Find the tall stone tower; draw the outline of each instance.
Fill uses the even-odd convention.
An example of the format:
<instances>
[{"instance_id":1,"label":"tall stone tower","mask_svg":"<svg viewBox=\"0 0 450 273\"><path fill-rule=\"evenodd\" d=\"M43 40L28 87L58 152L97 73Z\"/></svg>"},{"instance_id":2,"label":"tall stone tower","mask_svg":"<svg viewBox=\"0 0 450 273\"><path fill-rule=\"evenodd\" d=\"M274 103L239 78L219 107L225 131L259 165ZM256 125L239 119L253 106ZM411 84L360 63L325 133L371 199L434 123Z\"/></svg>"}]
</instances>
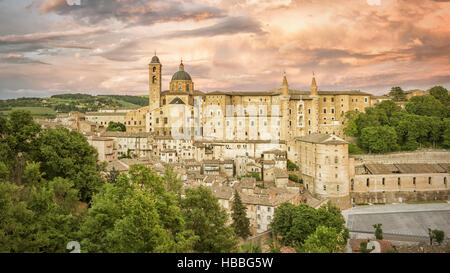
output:
<instances>
[{"instance_id":1,"label":"tall stone tower","mask_svg":"<svg viewBox=\"0 0 450 273\"><path fill-rule=\"evenodd\" d=\"M149 109L150 111L160 107L160 103L161 83L161 76L162 66L158 58L155 53L149 65Z\"/></svg>"},{"instance_id":2,"label":"tall stone tower","mask_svg":"<svg viewBox=\"0 0 450 273\"><path fill-rule=\"evenodd\" d=\"M289 88L286 76L286 74L284 71L283 76L283 80L281 88L281 92L282 96L289 96Z\"/></svg>"},{"instance_id":3,"label":"tall stone tower","mask_svg":"<svg viewBox=\"0 0 450 273\"><path fill-rule=\"evenodd\" d=\"M318 133L319 131L319 98L318 89L314 73L313 71L312 84L311 82L310 95L311 99L312 97L311 114L311 133Z\"/></svg>"},{"instance_id":4,"label":"tall stone tower","mask_svg":"<svg viewBox=\"0 0 450 273\"><path fill-rule=\"evenodd\" d=\"M281 126L280 130L281 132L280 136L281 140L286 140L290 139L289 131L293 130L292 129L289 125L289 102L290 98L289 93L289 88L286 76L286 74L284 71L283 76L283 80L281 88L280 104L281 110Z\"/></svg>"}]
</instances>

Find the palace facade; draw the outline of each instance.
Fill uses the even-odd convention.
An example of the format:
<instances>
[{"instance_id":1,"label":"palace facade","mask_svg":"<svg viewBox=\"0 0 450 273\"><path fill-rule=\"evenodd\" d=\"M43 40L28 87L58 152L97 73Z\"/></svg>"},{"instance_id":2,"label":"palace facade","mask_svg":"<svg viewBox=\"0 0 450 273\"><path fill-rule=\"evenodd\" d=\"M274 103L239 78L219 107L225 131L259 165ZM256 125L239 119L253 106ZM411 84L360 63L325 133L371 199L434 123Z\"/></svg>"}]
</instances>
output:
<instances>
[{"instance_id":1,"label":"palace facade","mask_svg":"<svg viewBox=\"0 0 450 273\"><path fill-rule=\"evenodd\" d=\"M128 132L150 132L160 136L171 136L181 138L193 138L197 140L253 141L289 142L300 136L316 133L333 134L339 136L343 136L344 113L350 110L364 111L365 107L371 107L371 94L357 90L341 91L320 91L313 75L310 91L289 89L287 78L284 74L280 88L264 91L242 91L236 92L228 91L203 92L196 89L191 76L185 69L182 61L179 66L179 70L173 74L168 90L163 91L161 81L162 65L158 57L154 56L149 65L149 106L127 113L126 124Z\"/></svg>"}]
</instances>

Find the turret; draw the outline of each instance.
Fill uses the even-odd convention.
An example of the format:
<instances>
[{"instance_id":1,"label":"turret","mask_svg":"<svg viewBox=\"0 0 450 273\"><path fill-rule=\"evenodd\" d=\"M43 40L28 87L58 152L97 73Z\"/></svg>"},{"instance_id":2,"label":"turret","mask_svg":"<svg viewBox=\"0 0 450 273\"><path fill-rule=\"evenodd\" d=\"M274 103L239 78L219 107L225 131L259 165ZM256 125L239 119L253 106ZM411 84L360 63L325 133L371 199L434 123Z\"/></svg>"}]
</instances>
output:
<instances>
[{"instance_id":1,"label":"turret","mask_svg":"<svg viewBox=\"0 0 450 273\"><path fill-rule=\"evenodd\" d=\"M317 86L315 76L313 71L313 76L311 85L310 94L312 96L318 96L318 88Z\"/></svg>"},{"instance_id":2,"label":"turret","mask_svg":"<svg viewBox=\"0 0 450 273\"><path fill-rule=\"evenodd\" d=\"M281 92L282 96L288 96L289 94L289 88L286 76L286 72L283 72L283 80L281 88Z\"/></svg>"}]
</instances>

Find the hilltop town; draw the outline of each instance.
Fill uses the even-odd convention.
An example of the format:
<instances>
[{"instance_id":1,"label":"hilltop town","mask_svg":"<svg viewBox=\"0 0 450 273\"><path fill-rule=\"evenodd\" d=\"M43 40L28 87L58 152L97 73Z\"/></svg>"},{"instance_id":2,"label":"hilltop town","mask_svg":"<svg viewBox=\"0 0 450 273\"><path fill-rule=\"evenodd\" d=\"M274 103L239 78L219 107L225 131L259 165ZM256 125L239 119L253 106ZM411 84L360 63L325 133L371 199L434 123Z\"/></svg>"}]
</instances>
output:
<instances>
[{"instance_id":1,"label":"hilltop town","mask_svg":"<svg viewBox=\"0 0 450 273\"><path fill-rule=\"evenodd\" d=\"M360 204L385 204L440 200L448 200L449 186L450 151L443 149L433 149L383 154L349 154L349 148L356 139L344 133L348 117L347 112L363 112L393 98L388 96L375 96L359 90L321 91L313 74L310 90L298 90L290 88L286 74L281 78L281 87L266 91L226 91L204 92L197 90L182 61L170 82L168 90L163 90L161 81L162 63L155 54L148 66L149 82L149 105L139 108L104 108L95 112L59 114L54 120L38 120L45 127L61 126L81 132L97 150L99 160L107 163L107 172L127 172L133 164L143 164L163 176L166 165L172 166L183 183L183 189L207 186L230 215L236 189L247 209L247 215L250 219L252 235L269 231L275 208L286 202L296 205L304 203L317 208L329 202L344 210ZM429 91L417 90L405 93L405 101L414 97L428 95ZM125 130L107 130L111 124L124 124ZM396 102L400 109L405 107L405 102Z\"/></svg>"}]
</instances>

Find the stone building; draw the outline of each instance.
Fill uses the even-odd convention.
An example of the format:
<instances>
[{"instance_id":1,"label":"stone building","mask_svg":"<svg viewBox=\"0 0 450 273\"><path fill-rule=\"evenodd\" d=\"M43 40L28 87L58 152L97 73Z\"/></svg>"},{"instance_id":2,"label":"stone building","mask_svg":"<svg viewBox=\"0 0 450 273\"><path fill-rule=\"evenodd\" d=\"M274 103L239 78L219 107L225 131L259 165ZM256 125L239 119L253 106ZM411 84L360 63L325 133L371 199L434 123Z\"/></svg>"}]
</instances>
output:
<instances>
[{"instance_id":1,"label":"stone building","mask_svg":"<svg viewBox=\"0 0 450 273\"><path fill-rule=\"evenodd\" d=\"M378 155L356 155L351 157L349 162L351 171L350 176L350 184L349 195L353 204L364 203L399 203L411 201L444 200L448 200L450 193L449 181L450 155L450 151L416 151Z\"/></svg>"},{"instance_id":2,"label":"stone building","mask_svg":"<svg viewBox=\"0 0 450 273\"><path fill-rule=\"evenodd\" d=\"M152 148L152 138L150 133L142 132L121 132L105 131L99 136L110 138L114 140L117 151L118 156L130 154L131 156L135 156L139 158L148 158L151 156Z\"/></svg>"},{"instance_id":3,"label":"stone building","mask_svg":"<svg viewBox=\"0 0 450 273\"><path fill-rule=\"evenodd\" d=\"M102 137L94 136L90 136L86 139L88 139L88 143L96 149L98 153L98 160L101 161L112 161L117 159L117 153L114 140L111 138Z\"/></svg>"},{"instance_id":4,"label":"stone building","mask_svg":"<svg viewBox=\"0 0 450 273\"><path fill-rule=\"evenodd\" d=\"M296 137L318 132L343 136L342 127L344 120L344 113L349 110L363 111L367 107L371 107L371 95L358 90L342 91L320 91L313 75L310 91L290 89L288 84L286 75L283 75L282 84L280 88L264 91L253 91L237 92L227 91L203 92L196 89L191 76L185 69L182 61L178 71L174 73L169 85L169 90L162 91L161 78L162 65L158 57L154 56L149 65L149 88L150 96L149 107L144 107L128 113L126 123L127 131L144 131L151 132L157 135L170 135L176 138L193 138L199 140L220 141L231 144L237 141L270 141L265 149L279 149L278 143L292 141Z\"/></svg>"},{"instance_id":5,"label":"stone building","mask_svg":"<svg viewBox=\"0 0 450 273\"><path fill-rule=\"evenodd\" d=\"M127 113L125 112L88 112L84 114L86 120L92 122L94 122L105 127L107 127L110 122L120 123L125 124L126 120L126 117Z\"/></svg>"},{"instance_id":6,"label":"stone building","mask_svg":"<svg viewBox=\"0 0 450 273\"><path fill-rule=\"evenodd\" d=\"M318 134L313 134L296 138L295 150L298 155L295 162L300 168L301 174L305 187L315 196L321 198L327 198L340 207L347 207L350 205L349 192L349 184L350 168L348 152L348 143L341 138L334 135Z\"/></svg>"}]
</instances>

